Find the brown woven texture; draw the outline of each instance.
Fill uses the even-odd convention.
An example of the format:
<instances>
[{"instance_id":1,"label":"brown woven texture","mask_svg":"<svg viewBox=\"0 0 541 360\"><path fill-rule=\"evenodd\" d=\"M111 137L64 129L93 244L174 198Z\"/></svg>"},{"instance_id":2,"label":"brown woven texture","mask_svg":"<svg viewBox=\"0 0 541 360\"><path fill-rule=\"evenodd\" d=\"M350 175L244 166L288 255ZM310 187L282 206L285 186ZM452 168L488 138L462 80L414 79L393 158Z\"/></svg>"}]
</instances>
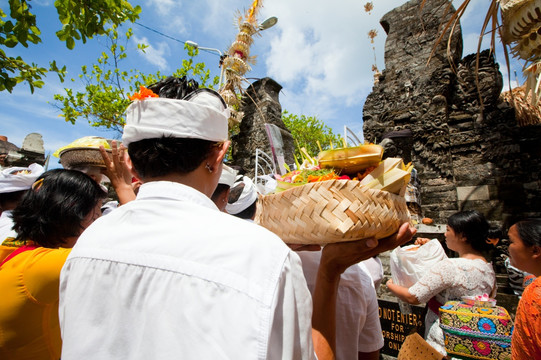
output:
<instances>
[{"instance_id":1,"label":"brown woven texture","mask_svg":"<svg viewBox=\"0 0 541 360\"><path fill-rule=\"evenodd\" d=\"M67 149L61 152L60 157L60 161L63 166L69 168L81 166L93 166L105 168L105 164L101 155L99 149L91 148L70 148L72 149ZM109 149L105 149L109 154L113 151Z\"/></svg>"},{"instance_id":2,"label":"brown woven texture","mask_svg":"<svg viewBox=\"0 0 541 360\"><path fill-rule=\"evenodd\" d=\"M396 232L402 223L411 221L404 197L384 191L370 189L360 185L359 181L349 180L331 180L303 185L276 194L261 196L259 200L255 221L281 237L286 243L295 244L322 244L355 240L370 237L383 238Z\"/></svg>"},{"instance_id":3,"label":"brown woven texture","mask_svg":"<svg viewBox=\"0 0 541 360\"><path fill-rule=\"evenodd\" d=\"M405 340L400 349L397 360L442 360L444 357L429 344L417 333L414 333L407 336Z\"/></svg>"}]
</instances>

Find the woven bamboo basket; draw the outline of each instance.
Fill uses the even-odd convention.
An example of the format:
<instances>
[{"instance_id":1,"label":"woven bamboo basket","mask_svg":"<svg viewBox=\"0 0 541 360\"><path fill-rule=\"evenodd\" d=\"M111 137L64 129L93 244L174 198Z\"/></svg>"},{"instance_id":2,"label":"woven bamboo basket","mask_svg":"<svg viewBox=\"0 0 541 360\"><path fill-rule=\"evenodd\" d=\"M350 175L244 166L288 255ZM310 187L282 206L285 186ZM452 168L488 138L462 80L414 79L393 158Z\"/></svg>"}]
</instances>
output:
<instances>
[{"instance_id":1,"label":"woven bamboo basket","mask_svg":"<svg viewBox=\"0 0 541 360\"><path fill-rule=\"evenodd\" d=\"M360 185L359 181L349 180L331 180L303 185L275 194L260 196L255 221L266 228L280 236L284 242L292 244L322 244L356 240L369 237L384 238L396 232L402 223L410 221L410 217L404 197L384 191L370 189Z\"/></svg>"},{"instance_id":2,"label":"woven bamboo basket","mask_svg":"<svg viewBox=\"0 0 541 360\"><path fill-rule=\"evenodd\" d=\"M64 168L70 168L84 166L92 166L104 168L106 167L102 157L99 149L95 148L87 147L79 147L75 148L70 148L63 150L60 154L60 161ZM112 153L112 150L106 149L109 154Z\"/></svg>"}]
</instances>

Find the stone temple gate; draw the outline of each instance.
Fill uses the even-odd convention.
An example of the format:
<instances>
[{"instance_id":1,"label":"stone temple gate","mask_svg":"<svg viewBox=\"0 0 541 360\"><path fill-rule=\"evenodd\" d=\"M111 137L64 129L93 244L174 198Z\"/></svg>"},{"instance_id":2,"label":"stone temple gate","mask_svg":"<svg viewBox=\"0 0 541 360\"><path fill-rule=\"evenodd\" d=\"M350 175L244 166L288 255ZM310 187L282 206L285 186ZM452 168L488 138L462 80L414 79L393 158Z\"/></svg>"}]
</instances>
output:
<instances>
[{"instance_id":1,"label":"stone temple gate","mask_svg":"<svg viewBox=\"0 0 541 360\"><path fill-rule=\"evenodd\" d=\"M462 38L460 28L456 29L450 41L450 59L446 55L449 33L443 40L427 66L428 60L440 30L440 24L450 17L442 18L448 0L428 0L421 12L419 0L413 0L386 14L380 22L387 34L385 49L385 68L364 105L363 113L365 141L379 142L386 133L406 129L411 130L412 138L396 140L406 147L419 174L423 215L444 224L448 216L459 210L476 209L482 212L495 224L508 225L518 217L541 216L541 121L534 125L520 126L516 121L514 108L501 98L502 76L492 56L486 50L480 54L479 79L479 92L476 85L475 74L476 54L462 58ZM451 69L450 60L455 64L456 70Z\"/></svg>"},{"instance_id":2,"label":"stone temple gate","mask_svg":"<svg viewBox=\"0 0 541 360\"><path fill-rule=\"evenodd\" d=\"M488 51L480 53L477 87L476 82L476 53L462 57L462 33L458 26L449 42L450 56L446 55L449 33L443 39L427 65L441 26L452 14L443 15L449 0L430 0L420 11L420 0L412 0L386 14L380 22L387 35L385 50L385 67L365 102L363 114L365 140L378 143L389 133L408 133L412 136L394 139L402 157L413 161L419 175L423 216L432 218L439 223L445 223L447 217L459 210L474 209L482 211L494 225L507 226L519 217L541 216L541 119L522 126L516 120L514 107L501 96L503 81L498 65ZM253 83L244 98L242 110L245 114L238 136L234 140L233 163L247 169L248 174L253 175L255 148L271 153L263 125L270 122L281 129L286 155L293 153L294 144L281 119L281 108L278 97L281 86L271 79L265 78Z\"/></svg>"}]
</instances>

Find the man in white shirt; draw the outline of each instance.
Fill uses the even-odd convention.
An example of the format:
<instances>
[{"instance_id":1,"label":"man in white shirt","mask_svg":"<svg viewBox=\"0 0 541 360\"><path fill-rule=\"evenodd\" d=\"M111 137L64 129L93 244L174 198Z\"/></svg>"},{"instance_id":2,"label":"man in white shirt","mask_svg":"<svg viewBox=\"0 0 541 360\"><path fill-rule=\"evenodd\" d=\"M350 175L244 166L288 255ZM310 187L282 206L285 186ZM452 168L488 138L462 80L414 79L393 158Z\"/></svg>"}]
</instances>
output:
<instances>
[{"instance_id":1,"label":"man in white shirt","mask_svg":"<svg viewBox=\"0 0 541 360\"><path fill-rule=\"evenodd\" d=\"M350 266L341 276L338 291L336 315L336 358L340 360L355 360L359 359L370 360L379 360L379 350L383 347L384 343L379 316L377 297L372 278L368 273L363 271L360 262L359 266ZM298 252L302 262L302 266L309 290L313 293L315 289L318 268L322 252L312 251Z\"/></svg>"},{"instance_id":2,"label":"man in white shirt","mask_svg":"<svg viewBox=\"0 0 541 360\"><path fill-rule=\"evenodd\" d=\"M413 233L406 227L386 243L366 240L326 248L323 252L313 304L304 279L299 258L275 235L259 226L220 212L210 198L218 182L229 143L227 126L228 112L222 98L212 90L202 89L185 79L169 78L150 87L159 97L136 100L128 107L123 140L128 149L135 176L143 182L136 199L97 221L82 234L67 260L61 274L59 314L63 341L62 359L314 359L316 352L320 360L333 358L336 290L342 272L350 265L410 239ZM177 94L181 100L163 98L170 93Z\"/></svg>"}]
</instances>

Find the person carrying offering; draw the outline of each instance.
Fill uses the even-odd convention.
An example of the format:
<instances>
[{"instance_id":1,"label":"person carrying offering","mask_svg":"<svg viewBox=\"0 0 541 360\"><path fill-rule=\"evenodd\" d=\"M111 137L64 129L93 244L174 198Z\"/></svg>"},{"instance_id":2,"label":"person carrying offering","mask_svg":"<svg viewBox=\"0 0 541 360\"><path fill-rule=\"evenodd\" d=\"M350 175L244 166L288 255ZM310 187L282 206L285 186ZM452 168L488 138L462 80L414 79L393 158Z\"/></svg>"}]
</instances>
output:
<instances>
[{"instance_id":1,"label":"person carrying offering","mask_svg":"<svg viewBox=\"0 0 541 360\"><path fill-rule=\"evenodd\" d=\"M425 321L426 326L425 338L428 343L443 355L447 355L444 345L443 333L440 327L438 308L450 300L460 300L462 296L473 296L486 293L495 296L496 289L495 274L491 264L486 260L486 253L492 248L492 244L487 243L489 225L484 216L476 210L457 212L449 218L445 235L446 243L448 248L458 253L459 258L447 258L432 266L422 278L409 288L395 284L392 279L387 282L388 289L400 299L410 304L415 305L422 303L429 303Z\"/></svg>"},{"instance_id":2,"label":"person carrying offering","mask_svg":"<svg viewBox=\"0 0 541 360\"><path fill-rule=\"evenodd\" d=\"M331 359L334 353L335 299L340 274L352 264L411 239L413 231L405 224L393 237L379 242L369 239L326 247L323 252L313 304L304 279L299 258L275 235L259 226L219 211L210 198L218 183L228 146L228 111L222 98L211 89L200 89L194 81L170 77L143 90L128 108L123 138L135 176L143 182L135 200L126 204L102 218L86 230L68 258L61 275L60 306L59 312L63 339L62 359L255 359L315 359Z\"/></svg>"}]
</instances>

